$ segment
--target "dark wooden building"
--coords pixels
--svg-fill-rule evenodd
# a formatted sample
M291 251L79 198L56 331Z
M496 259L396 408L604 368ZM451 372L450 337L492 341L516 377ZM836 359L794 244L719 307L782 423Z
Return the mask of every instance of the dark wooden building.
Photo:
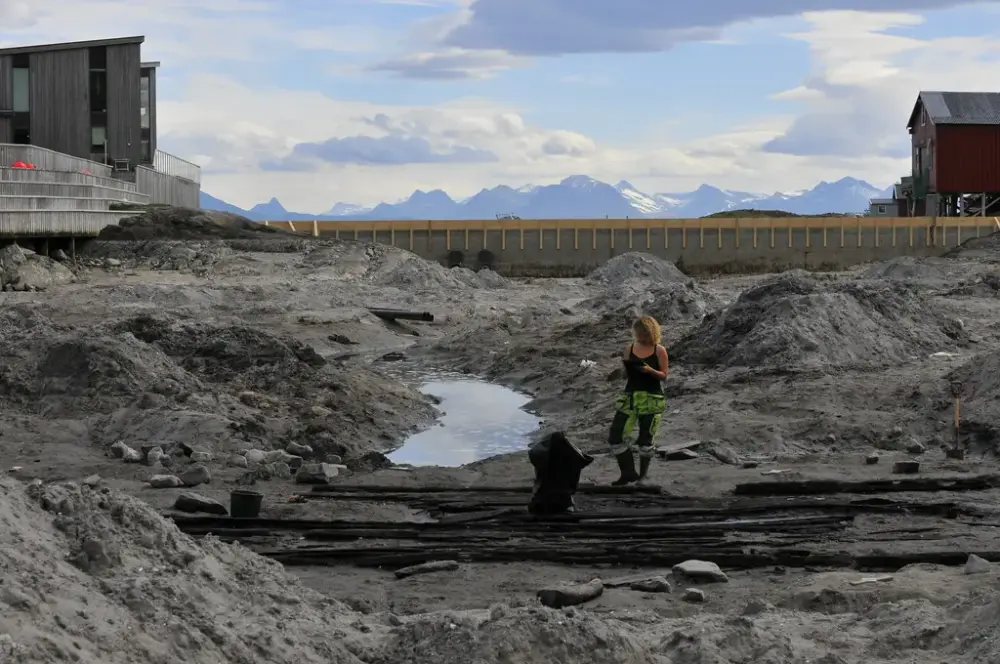
M156 147L155 63L142 63L140 53L143 36L112 39L0 49L0 143L28 144L115 166L117 171L134 170L136 165L153 163Z
M894 187L901 214L907 216L992 216L1000 214L1000 92L940 92L926 91L919 94L909 118L907 128L911 136L912 156L911 174Z

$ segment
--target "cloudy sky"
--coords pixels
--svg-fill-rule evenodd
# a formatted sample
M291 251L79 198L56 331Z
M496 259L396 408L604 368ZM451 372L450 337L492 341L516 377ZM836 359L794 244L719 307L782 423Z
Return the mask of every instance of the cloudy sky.
M417 188L444 189L457 198L497 184L546 184L581 173L612 183L625 178L647 192L686 191L703 184L762 192L795 190L849 175L886 187L908 169L906 121L918 90L1000 90L1000 2L963 3L950 0L703 0L691 3L647 0L0 0L0 43L7 46L144 34L143 59L161 61L159 98L160 148L202 164L205 191L244 207L276 196L292 210L321 213L338 201L368 204L404 197Z

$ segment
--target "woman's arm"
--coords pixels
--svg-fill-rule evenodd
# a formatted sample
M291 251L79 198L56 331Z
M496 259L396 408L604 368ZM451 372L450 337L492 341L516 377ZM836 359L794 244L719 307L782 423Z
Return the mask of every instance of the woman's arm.
M669 369L669 361L667 352L665 347L661 346L657 346L656 352L659 362L659 366L663 369L659 371L653 369L648 365L644 365L643 369L646 373L655 377L659 380L662 381L666 380Z

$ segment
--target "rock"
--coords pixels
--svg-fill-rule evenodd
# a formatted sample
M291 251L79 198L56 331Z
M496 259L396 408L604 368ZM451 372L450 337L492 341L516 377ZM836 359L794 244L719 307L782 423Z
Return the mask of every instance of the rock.
M990 562L974 554L971 554L966 563L964 569L964 573L968 575L984 573L991 571L992 567Z
M252 449L247 451L245 458L249 464L259 464L265 462L266 455L264 451L257 449Z
M193 463L207 463L213 461L213 456L210 452L204 451L196 451L191 452L190 458Z
M228 515L228 511L225 506L213 499L191 492L185 492L178 496L174 504L174 509L187 513L197 513L199 512L220 515Z
M668 593L672 592L672 588L669 582L663 576L658 576L647 579L636 581L629 585L631 590L649 593Z
M98 486L101 482L101 478L98 474L94 474L85 478L82 482L83 484L92 488Z
M285 479L291 479L292 475L292 470L288 464L281 462L274 462L276 463L267 464L264 468L267 475L266 479L270 478Z
M402 361L406 359L405 353L398 351L393 351L382 355L380 360L390 362Z
M901 461L893 463L892 472L895 474L915 474L919 472L920 465L918 461L909 460L907 461Z
M149 465L153 465L159 462L165 455L162 449L157 446L147 451L144 457L145 462Z
M166 454L162 455L158 461L161 466L165 468L172 467L174 463L174 458Z
M229 459L228 464L232 467L245 468L249 468L249 463L246 457L238 454L233 454Z
M291 468L297 468L301 467L304 460L302 457L292 455L283 450L274 450L265 454L264 463L270 464L277 463L283 463L287 465Z
M178 477L174 475L162 474L152 476L148 481L148 484L153 488L157 489L172 488L176 488L184 486L184 482Z
M871 453L866 456L865 461L866 465L875 465L879 463L880 457L877 453Z
M313 450L311 446L300 444L293 442L287 446L285 451L290 455L304 458L313 456Z
M121 267L122 263L120 260L108 257L104 259L103 264L104 268L110 268Z
M449 571L456 571L459 567L459 562L452 560L443 560L439 561L432 561L425 563L399 569L395 573L396 579L401 579L413 576L436 572Z
M759 466L759 462L750 460L742 461L741 467L744 469L754 469Z
M682 598L684 601L692 603L703 603L706 598L705 593L701 590L694 588L688 588L683 592Z
M926 452L926 446L922 443L914 439L910 443L906 448L909 453L917 455L922 454Z
M127 463L141 463L143 459L141 452L130 447L127 447L126 451L125 449L122 459Z
M722 463L735 466L741 466L741 460L733 449L727 446L719 444L714 444L705 449L708 454L712 456Z
M692 449L684 448L685 449L672 450L667 452L662 456L669 461L682 461L700 458L700 454Z
M201 464L197 464L188 467L179 476L184 485L190 487L197 486L201 484L206 484L211 482L211 475L207 467Z
M112 457L120 459L124 458L126 452L131 449L131 448L122 441L117 441L108 448Z
M334 465L342 465L343 461L341 456L335 454L331 454L326 456L325 461L326 463Z
M721 570L717 564L711 562L696 560L689 560L676 565L672 568L673 574L678 577L688 580L714 582L728 582L728 576Z
M333 411L327 408L315 405L310 408L310 412L313 416L321 418L325 418L331 416Z
M321 463L303 465L298 471L296 475L296 483L305 484L325 484L334 480L337 476L339 472L338 466L331 464Z
M603 595L604 585L600 579L594 579L586 584L570 584L541 589L537 592L537 596L542 605L551 608L561 608L578 605L595 599Z
M754 598L749 601L744 608L742 614L744 616L752 616L767 612L774 610L774 606L765 601L758 598Z
M69 260L69 256L61 249L57 249L52 256L56 260L60 262L64 262Z

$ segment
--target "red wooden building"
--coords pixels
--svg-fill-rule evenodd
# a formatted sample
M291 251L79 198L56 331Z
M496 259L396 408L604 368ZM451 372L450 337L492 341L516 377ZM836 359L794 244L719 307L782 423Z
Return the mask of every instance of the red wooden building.
M895 186L895 196L901 216L1000 216L1000 92L941 92L925 91L919 93L906 127L911 135L911 174Z

